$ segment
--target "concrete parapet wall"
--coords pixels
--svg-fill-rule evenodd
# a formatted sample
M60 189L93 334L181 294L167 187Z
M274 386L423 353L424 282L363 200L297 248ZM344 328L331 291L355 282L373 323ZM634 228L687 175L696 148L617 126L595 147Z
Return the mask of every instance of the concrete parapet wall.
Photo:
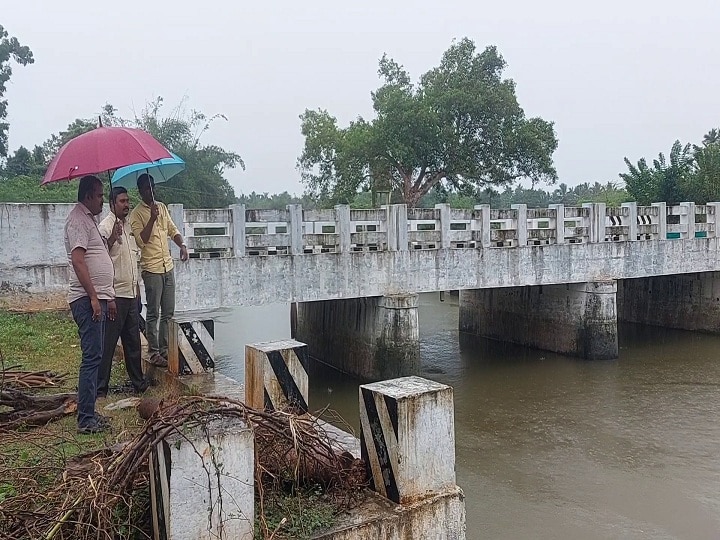
M461 291L459 323L461 331L488 338L511 342L588 359L606 359L617 358L618 352L616 297L616 283L612 281L574 284L528 287L516 287Z
M714 333L720 333L720 272L708 272L623 280L618 283L618 312L620 320L665 327Z

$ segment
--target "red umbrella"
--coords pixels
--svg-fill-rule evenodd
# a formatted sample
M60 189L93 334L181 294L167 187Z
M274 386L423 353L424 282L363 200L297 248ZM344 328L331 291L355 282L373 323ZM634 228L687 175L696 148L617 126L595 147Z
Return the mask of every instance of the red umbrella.
M49 165L41 184L85 176L140 163L150 162L172 157L168 150L149 134L139 129L120 127L100 127L70 140L60 149Z

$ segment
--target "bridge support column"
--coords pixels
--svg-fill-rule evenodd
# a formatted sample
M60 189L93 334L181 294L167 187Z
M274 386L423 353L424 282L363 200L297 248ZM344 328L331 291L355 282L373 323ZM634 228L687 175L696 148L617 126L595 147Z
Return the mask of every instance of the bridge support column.
M604 281L576 284L467 290L460 291L460 330L483 337L511 342L588 359L613 359L618 357L616 302L616 281Z
M618 283L618 311L620 320L664 327L713 333L720 333L720 272L705 272L701 273L682 274L623 280Z
M296 339L307 344L310 355L346 373L369 380L393 378L414 372L419 362L418 295L398 295L393 296L361 298L299 303L297 309L297 322Z

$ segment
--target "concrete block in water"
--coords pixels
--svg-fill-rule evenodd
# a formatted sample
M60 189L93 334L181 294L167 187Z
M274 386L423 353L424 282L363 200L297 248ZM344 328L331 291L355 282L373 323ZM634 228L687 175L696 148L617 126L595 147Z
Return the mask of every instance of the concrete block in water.
M257 409L278 410L292 407L307 413L308 407L308 374L309 360L307 344L293 340L283 340L271 342L246 345L245 400L247 405Z
M168 371L175 375L184 375L204 373L214 368L214 323L212 319L193 321L180 321L176 319L170 319L168 327Z
M374 489L394 502L402 504L411 503L455 487L455 451L453 389L449 386L418 377L412 376L359 386L361 429L361 456L368 466Z

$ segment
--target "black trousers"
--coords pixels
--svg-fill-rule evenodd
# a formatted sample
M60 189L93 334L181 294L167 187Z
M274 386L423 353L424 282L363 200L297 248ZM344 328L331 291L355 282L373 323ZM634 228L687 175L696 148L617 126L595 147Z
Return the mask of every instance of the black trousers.
M122 339L126 371L135 390L141 392L145 390L148 386L142 372L141 357L141 349L138 304L136 298L122 298L116 297L117 315L114 321L106 320L103 353L101 363L98 372L97 396L107 396L114 352L117 344L118 338Z

